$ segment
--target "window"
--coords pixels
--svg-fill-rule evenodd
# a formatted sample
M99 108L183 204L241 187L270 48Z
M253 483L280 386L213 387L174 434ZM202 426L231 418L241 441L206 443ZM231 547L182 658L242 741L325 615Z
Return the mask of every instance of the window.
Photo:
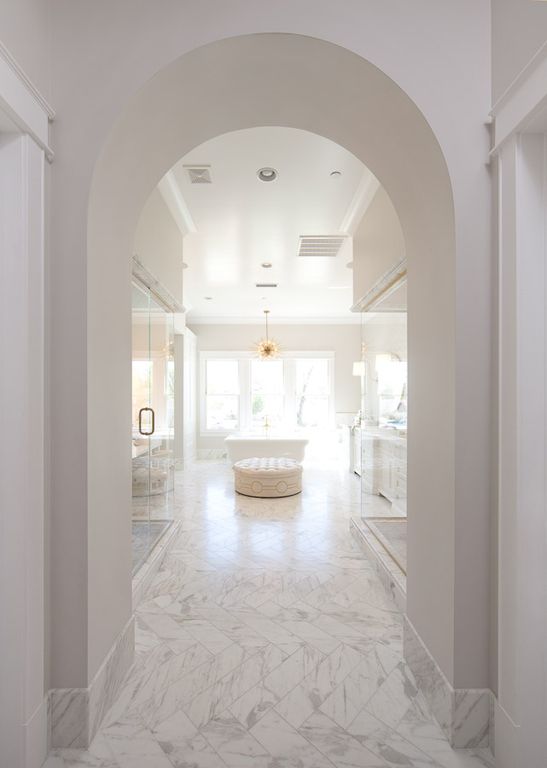
M329 359L296 359L296 427L317 427L326 428L329 423L329 402L330 390Z
M303 352L285 352L281 358L274 360L259 360L251 352L202 352L200 369L201 413L200 422L202 435L238 431L263 434L270 431L326 429L334 424L334 380L333 376L334 356L332 352L309 353Z
M282 360L274 360L268 361L255 359L251 361L251 425L253 429L260 428L280 427L284 419L284 373Z
M206 429L212 431L226 431L238 429L239 425L239 360L225 359L221 360L207 359L206 364L205 376L206 406Z

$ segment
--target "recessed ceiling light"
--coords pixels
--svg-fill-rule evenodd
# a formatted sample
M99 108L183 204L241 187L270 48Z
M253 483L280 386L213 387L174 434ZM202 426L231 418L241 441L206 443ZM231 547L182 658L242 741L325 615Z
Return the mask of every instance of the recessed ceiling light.
M212 300L213 297L209 296L205 296L204 299L210 301L208 300Z
M330 174L331 177L340 177L342 174L342 172L338 170L332 170Z
M259 169L257 173L258 178L262 181L266 182L270 182L275 180L278 175L277 171L273 168L269 167L264 167Z
M262 268L268 269L272 267L272 263L270 262L262 262L261 265Z

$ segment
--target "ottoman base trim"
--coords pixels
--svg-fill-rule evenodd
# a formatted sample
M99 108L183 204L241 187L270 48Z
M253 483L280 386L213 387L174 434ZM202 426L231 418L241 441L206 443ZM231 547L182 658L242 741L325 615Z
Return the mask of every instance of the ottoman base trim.
M278 494L274 494L262 493L260 495L256 493L243 491L235 488L237 494L252 498L285 498L297 495L301 493L302 489L297 490L286 493L282 495Z
M233 465L236 492L242 495L259 498L281 498L296 495L302 491L302 467L297 461L286 458L253 458L240 461Z

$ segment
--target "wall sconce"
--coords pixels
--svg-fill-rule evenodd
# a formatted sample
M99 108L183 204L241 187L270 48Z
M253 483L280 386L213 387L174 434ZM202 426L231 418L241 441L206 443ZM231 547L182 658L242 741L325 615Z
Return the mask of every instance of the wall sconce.
M358 361L353 363L353 376L362 377L366 376L366 366L365 361Z

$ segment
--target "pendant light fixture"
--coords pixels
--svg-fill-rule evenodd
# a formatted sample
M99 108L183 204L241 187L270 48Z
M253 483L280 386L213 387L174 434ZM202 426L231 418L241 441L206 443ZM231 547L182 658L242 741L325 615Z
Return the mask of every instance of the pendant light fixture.
M263 360L267 360L275 358L279 355L280 350L279 346L275 340L269 338L268 317L270 311L264 309L266 330L266 337L259 342L256 349L259 358Z

